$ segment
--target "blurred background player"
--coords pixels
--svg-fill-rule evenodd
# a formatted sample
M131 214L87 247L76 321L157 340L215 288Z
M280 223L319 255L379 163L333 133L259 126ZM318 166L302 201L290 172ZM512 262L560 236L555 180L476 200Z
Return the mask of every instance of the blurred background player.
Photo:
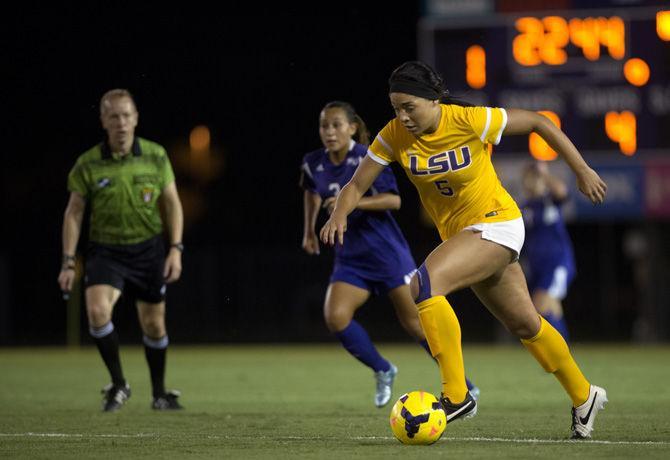
M522 209L526 232L524 247L524 267L532 300L538 312L568 340L569 334L563 311L562 302L566 295L568 287L576 274L574 254L571 241L563 219L561 208L568 196L568 188L562 180L550 173L545 162L538 161L527 165L524 169L522 178L523 186L527 199Z
M594 203L600 203L605 199L606 185L595 171L588 166L567 136L544 116L527 110L481 107L467 107L452 103L442 104L440 100L448 94L439 75L429 66L419 61L409 61L395 69L389 79L389 98L396 115L378 134L350 182L341 189L333 212L319 234L327 244L344 243L344 232L348 230L347 216L355 209L361 197L392 161L398 161L416 187L426 209L433 219L443 241L426 259L411 280L411 290L430 349L439 363L442 380L442 403L449 422L476 414L477 404L466 388L461 345L461 331L457 316L445 296L459 289L470 287L491 313L516 335L546 371L555 375L572 401L571 438L591 437L595 416L607 401L605 390L589 383L575 362L563 337L537 313L529 294L525 278L518 260L524 240L524 225L519 208L499 181L488 152L488 144L498 144L503 135L537 133L558 153L574 172L580 190Z
M165 325L165 285L179 279L181 272L183 213L171 165L164 148L158 144L135 136L138 114L133 98L127 90L115 89L104 94L100 103L100 114L102 125L107 134L106 139L81 155L68 176L69 201L65 211L63 227L63 260L58 282L63 292L67 293L73 288L75 253L86 205L90 206L90 224L89 245L86 252L85 297L90 332L113 381L103 389L103 410L109 412L119 409L131 395L130 387L123 374L119 354L119 340L112 321L113 308L123 291L135 298L152 385L152 408L158 410L181 409L177 391L165 391L164 378L168 338ZM163 225L158 205L160 201L164 207L170 242L170 249L166 258L162 234Z
M324 316L327 327L337 337L348 352L373 370L376 381L375 406L382 407L389 402L397 367L380 355L364 328L353 318L355 313L369 298L371 294L387 294L394 306L399 320L404 329L430 353L408 285L416 266L407 243L390 211L400 209L401 202L393 173L390 168L385 168L359 202L349 218L350 225L346 245L335 247L335 262L324 304ZM303 159L301 185L304 190L304 233L302 247L310 255L319 254L319 241L314 229L320 207L332 212L338 192L352 177L360 161L366 156L369 134L365 124L348 102L334 101L325 105L320 114L319 133L324 147L307 154ZM479 390L468 381L468 389L478 398Z

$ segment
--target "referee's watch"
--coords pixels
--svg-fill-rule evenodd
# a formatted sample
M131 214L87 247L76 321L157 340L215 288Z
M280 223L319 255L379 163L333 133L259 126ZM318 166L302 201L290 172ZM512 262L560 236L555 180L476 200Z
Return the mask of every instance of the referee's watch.
M184 247L183 243L179 242L178 242L170 244L170 247L173 248L177 249L179 252L183 252L184 251Z

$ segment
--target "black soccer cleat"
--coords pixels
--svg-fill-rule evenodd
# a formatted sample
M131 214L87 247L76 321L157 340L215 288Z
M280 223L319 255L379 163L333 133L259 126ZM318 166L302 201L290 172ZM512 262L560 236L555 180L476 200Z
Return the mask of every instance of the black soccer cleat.
M176 390L169 390L164 394L158 397L154 397L151 405L151 409L163 411L178 410L182 410L183 408L178 401L178 397L182 394Z
M131 396L130 386L126 383L122 386L114 385L110 383L104 387L101 391L104 395L102 404L104 412L114 412L120 409Z
M441 396L440 401L445 412L448 424L461 418L470 418L475 416L477 412L477 402L469 392L466 392L466 397L464 401L458 404L453 404L447 397Z

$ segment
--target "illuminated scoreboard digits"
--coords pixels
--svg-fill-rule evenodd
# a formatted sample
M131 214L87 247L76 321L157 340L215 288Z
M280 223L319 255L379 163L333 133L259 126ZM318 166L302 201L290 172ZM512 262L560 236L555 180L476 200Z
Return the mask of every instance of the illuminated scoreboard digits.
M584 57L589 60L594 61L600 57L601 46L605 46L613 59L622 59L625 55L625 27L623 19L615 16L610 18L600 17L573 18L568 20L560 16L548 16L543 18L529 17L522 17L516 20L515 27L519 33L513 40L512 48L515 60L520 64L526 66L533 66L541 64L556 65L566 64L567 58L566 46L571 44L581 49Z
M587 10L553 11L545 15L502 15L434 21L423 26L420 42L420 58L433 64L444 77L452 94L479 105L519 108L541 112L564 130L581 151L613 151L630 156L642 151L670 150L670 9L642 7L603 11ZM513 151L529 150L536 158L551 160L556 154L536 135L527 139L507 140L498 148Z

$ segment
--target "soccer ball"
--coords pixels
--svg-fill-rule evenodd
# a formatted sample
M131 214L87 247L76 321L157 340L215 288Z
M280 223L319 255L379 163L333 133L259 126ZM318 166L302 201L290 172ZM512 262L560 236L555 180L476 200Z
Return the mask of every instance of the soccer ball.
M440 402L433 394L422 391L412 391L401 396L393 406L390 417L390 423L393 433L398 440L405 444L420 444L427 445L436 442L442 435L446 427L446 416Z

